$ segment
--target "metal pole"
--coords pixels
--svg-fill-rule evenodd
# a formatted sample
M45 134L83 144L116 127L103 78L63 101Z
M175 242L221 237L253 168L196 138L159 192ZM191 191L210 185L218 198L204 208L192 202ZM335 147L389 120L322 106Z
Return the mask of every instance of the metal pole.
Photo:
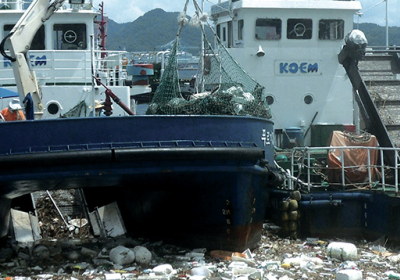
M204 49L204 36L205 36L202 32L201 37L201 64L203 68L203 69L200 70L203 71L204 69L204 58L205 60L204 54L205 56ZM200 92L204 92L204 84L202 81L201 85ZM204 12L204 0L202 0L201 7L202 12ZM202 72L201 76L203 81L203 77L204 73ZM202 22L199 23L202 25L204 25L204 23ZM202 30L204 30L204 27L202 27Z
M73 230L71 226L67 223L63 215L57 205L55 201L52 196L48 190L46 190L47 193L49 197L53 203L61 218L66 226L68 230Z
M367 148L367 153L368 169L368 176L370 187L372 184L372 172L371 168L374 168L375 170L375 166L371 166L371 160L370 149Z
M341 170L342 184L344 190L345 187L345 169L344 154L343 148L340 149L341 157L342 165Z
M386 4L386 46L388 49L389 45L389 39L388 24L388 0L385 0Z
M384 162L383 151L381 148L380 153L380 158L381 166L382 182L382 186L384 192L386 187L385 182L385 177Z

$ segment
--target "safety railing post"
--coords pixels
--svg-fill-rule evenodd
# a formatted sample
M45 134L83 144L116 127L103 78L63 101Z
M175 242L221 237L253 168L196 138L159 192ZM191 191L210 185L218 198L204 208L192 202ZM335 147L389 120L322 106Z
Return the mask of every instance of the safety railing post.
M369 183L370 185L372 184L371 163L370 148L367 148L367 156L368 174Z
M382 186L384 192L386 188L385 183L385 178L384 161L383 163L384 156L383 151L382 149L378 150L380 151L380 162L381 166L382 182Z
M310 193L311 186L310 188L311 184L311 164L310 155L310 151L311 150L307 149L307 153L308 169L308 183L307 181L308 186L308 190Z
M396 149L395 158L395 192L398 193L398 152Z
M342 186L344 190L345 187L345 166L344 157L344 153L343 149L345 148L340 148L341 157L342 165L341 169L342 177L341 175L342 181Z

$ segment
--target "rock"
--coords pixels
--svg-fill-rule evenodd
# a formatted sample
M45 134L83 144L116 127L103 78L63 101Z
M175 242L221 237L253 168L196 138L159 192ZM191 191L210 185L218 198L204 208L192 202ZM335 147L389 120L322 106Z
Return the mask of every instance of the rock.
M50 258L50 251L48 247L44 245L39 244L33 248L33 252L32 253L34 257L39 259L42 260L46 260Z
M117 246L110 251L109 257L112 262L117 265L123 266L124 265L133 263L135 260L135 253L131 250L130 249L123 246Z
M150 251L145 247L141 246L136 246L133 250L133 251L135 254L135 261L139 264L144 265L148 265L151 261L152 259L152 255Z
M10 259L11 258L13 254L13 250L10 248L0 248L0 261L3 262L6 260Z
M83 247L82 246L81 253L83 256L87 256L92 258L96 257L98 253L96 251Z
M67 253L67 257L69 260L74 261L79 260L80 256L80 254L76 251L71 251Z

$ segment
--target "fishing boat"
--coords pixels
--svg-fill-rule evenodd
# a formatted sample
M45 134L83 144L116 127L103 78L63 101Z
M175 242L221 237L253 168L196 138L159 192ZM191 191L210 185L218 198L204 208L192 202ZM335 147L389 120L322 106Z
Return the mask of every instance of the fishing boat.
M266 208L267 185L276 182L273 161L273 123L269 119L269 108L261 99L263 88L237 65L223 46L216 52L207 48L208 71L204 78L204 91L189 102L180 95L179 82L176 76L179 35L175 40L167 68L146 115L132 115L132 89L124 79L124 53L108 51L94 55L98 51L92 43L93 13L89 0L51 1L35 0L28 6L23 0L2 4L0 23L2 29L10 32L2 41L2 53L5 58L2 65L2 85L16 86L21 107L25 110L27 120L0 122L2 141L0 157L0 236L7 236L12 199L40 190L83 189L90 209L117 201L126 226L134 236L150 237L214 249L241 251L255 247L260 239ZM105 100L106 116L101 117L94 114L96 100ZM27 50L37 45L26 36L37 32L43 41L37 52ZM229 63L236 71L233 78L225 68L224 63ZM184 15L180 22L180 30L187 21ZM7 70L14 68L14 78ZM83 112L73 115L71 111Z
M265 98L270 106L274 128L275 164L285 178L283 185L269 189L267 217L279 225L285 235L295 237L347 237L376 238L384 236L391 241L399 240L397 210L400 205L398 197L398 123L396 126L396 89L386 95L383 91L383 81L392 86L397 85L396 70L389 65L398 65L398 52L389 48L367 49L367 39L361 31L352 29L354 16L361 8L360 1L312 1L308 0L292 1L233 0L220 2L211 8L211 16L216 25L216 32L231 54L246 71L266 88ZM365 78L358 67L373 54L380 54L381 58L369 62L381 65L379 70L364 70ZM386 105L392 112L385 116L383 100L373 100L373 96L392 96ZM366 84L372 84L380 87L371 92ZM386 58L389 66L384 69L380 61ZM370 76L380 76L380 81L372 80Z

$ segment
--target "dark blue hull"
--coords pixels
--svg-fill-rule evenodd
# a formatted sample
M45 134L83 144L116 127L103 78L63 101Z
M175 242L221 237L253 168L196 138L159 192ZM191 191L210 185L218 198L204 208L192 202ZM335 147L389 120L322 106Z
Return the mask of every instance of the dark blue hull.
M310 194L303 194L298 204L299 210L301 214L301 218L299 222L299 232L303 237L336 238L361 238L369 240L375 240L383 236L391 242L400 243L400 218L398 214L400 207L400 201L398 197L394 197L383 193L370 191L357 191L353 192L337 191L328 191L326 192L314 192ZM268 218L272 220L277 224L282 225L279 215L280 211L278 206L280 201L290 196L290 191L286 191L275 189L269 189L267 212Z
M3 143L0 147L0 194L3 198L3 205L8 205L8 200L36 190L83 188L90 206L94 207L116 200L124 213L127 228L133 227L133 233L161 238L167 236L177 238L184 243L211 248L238 250L255 247L260 239L263 220L265 215L266 187L273 163L272 122L260 118L231 116L132 116L126 117L49 120L1 123L0 128ZM7 223L3 216L3 227Z

